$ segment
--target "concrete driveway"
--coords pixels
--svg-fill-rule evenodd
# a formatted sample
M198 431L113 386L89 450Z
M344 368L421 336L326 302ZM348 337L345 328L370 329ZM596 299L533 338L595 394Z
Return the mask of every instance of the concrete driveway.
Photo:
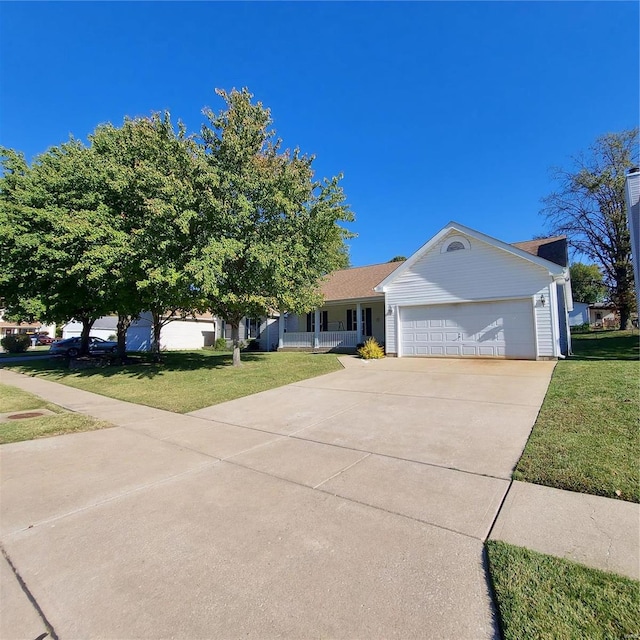
M45 620L60 638L276 638L489 638L498 637L482 548L509 485L509 475L524 446L545 393L555 363L541 362L386 359L369 363L345 357L345 370L181 416L105 398L41 380L14 378L8 381L65 405L117 423L114 429L2 446L1 533L7 566L3 567L3 600L33 614L33 626L20 635L0 619L2 638L27 637ZM4 577L19 574L22 586Z

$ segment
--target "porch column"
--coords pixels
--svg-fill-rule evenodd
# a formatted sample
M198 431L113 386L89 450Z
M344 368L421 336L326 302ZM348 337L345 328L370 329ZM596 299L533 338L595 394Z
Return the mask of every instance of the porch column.
M356 325L357 333L356 344L360 344L362 341L362 321L361 304L362 303L358 302L356 308Z
M319 347L319 341L320 319L320 312L318 308L314 312L314 331L313 348L316 349Z
M282 349L284 346L284 342L285 316L284 311L280 310L280 313L278 321L278 332L279 330L278 339L278 349Z

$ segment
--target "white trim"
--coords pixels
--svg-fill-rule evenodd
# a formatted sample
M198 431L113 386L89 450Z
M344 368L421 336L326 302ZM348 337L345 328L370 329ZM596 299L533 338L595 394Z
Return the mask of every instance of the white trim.
M537 360L540 356L540 351L538 329L538 325L536 309L536 293L531 298L532 306L533 322L534 330L535 350L535 354Z
M402 357L401 342L401 332L400 328L401 316L401 309L399 305L396 305L394 310L395 322L396 344L396 355L398 358Z
M388 285L410 268L427 252L451 231L456 231L530 262L547 270L553 276L562 276L565 272L565 268L545 259L535 256L513 246L452 221L434 236L378 285L373 289L378 292L385 292Z
M558 321L558 306L557 293L555 283L553 280L548 287L549 297L548 304L550 305L551 323L553 342L553 356L558 357L561 351L560 346L560 341Z

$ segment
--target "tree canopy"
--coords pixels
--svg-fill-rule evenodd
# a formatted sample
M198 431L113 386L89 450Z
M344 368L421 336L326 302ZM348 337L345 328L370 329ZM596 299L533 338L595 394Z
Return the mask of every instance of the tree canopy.
M579 302L590 303L603 302L607 295L607 288L605 284L601 270L596 264L586 264L578 262L570 265L570 274L572 291L574 300Z
M224 317L231 326L234 346L234 365L239 363L239 325L242 318L264 315L271 310L307 312L322 303L317 282L323 275L345 264L346 251L344 241L352 235L337 223L354 219L344 202L345 198L339 183L340 177L315 181L312 168L313 156L305 156L297 149L284 151L275 135L269 110L252 101L252 95L246 90L217 93L226 101L226 109L216 114L209 110L204 111L209 122L202 127L204 161L210 173L200 210L199 230L189 269L194 282L212 313Z
M91 326L100 315L118 314L119 348L124 353L124 335L129 324L145 310L154 318L154 347L159 350L160 327L172 319L208 309L231 324L234 335L234 364L239 364L238 327L242 318L260 316L274 310L306 312L320 304L319 281L327 272L349 265L346 240L353 236L339 223L353 220L340 184L341 176L316 180L312 167L314 157L284 148L272 128L271 113L246 90L217 93L227 106L217 114L207 108L200 137L189 135L181 123L175 128L168 113L126 120L119 128L110 124L98 126L86 144L73 139L38 156L30 166L19 152L3 148L0 185L0 298L15 317L65 322L73 318L83 323L83 348L86 353Z
M74 317L83 324L83 342L87 348L90 329L95 319L111 311L106 283L115 258L103 249L111 243L113 231L108 211L99 197L99 177L93 152L79 141L71 140L42 154L28 168L22 156L10 150L2 150L4 174L0 180L0 234L4 239L0 259L0 296L12 314L59 323Z
M627 223L624 189L626 172L638 163L638 128L600 136L587 152L573 158L573 165L568 169L554 169L554 177L558 185L557 189L543 200L544 206L543 213L552 232L567 235L569 244L579 253L594 261L600 267L609 292L609 297L619 310L622 328L630 327L630 315L634 302L634 294L630 239Z

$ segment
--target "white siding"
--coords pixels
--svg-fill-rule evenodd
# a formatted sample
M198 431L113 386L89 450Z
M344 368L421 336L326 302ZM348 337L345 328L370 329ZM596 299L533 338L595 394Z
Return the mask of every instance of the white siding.
M586 303L578 302L574 302L574 307L573 311L569 313L569 326L576 326L589 323L589 313L588 309L589 305Z
M62 339L81 336L82 330L82 323L76 321L72 321L63 326L62 335ZM116 333L116 329L107 329L91 328L89 336L107 340L111 339Z
M161 349L173 350L188 349L199 349L205 346L206 333L213 334L215 330L213 321L176 320L169 323L162 328L161 335ZM211 343L211 339L207 339L207 344Z
M470 249L441 253L441 246L449 240L445 237L387 287L386 304L395 308L418 305L512 299L530 296L535 301L535 310L538 356L554 356L553 335L551 329L551 295L550 291L551 277L546 269L473 238L469 237ZM397 349L396 314L386 316L386 347L388 352L395 353ZM542 306L539 301L543 294L547 305Z

